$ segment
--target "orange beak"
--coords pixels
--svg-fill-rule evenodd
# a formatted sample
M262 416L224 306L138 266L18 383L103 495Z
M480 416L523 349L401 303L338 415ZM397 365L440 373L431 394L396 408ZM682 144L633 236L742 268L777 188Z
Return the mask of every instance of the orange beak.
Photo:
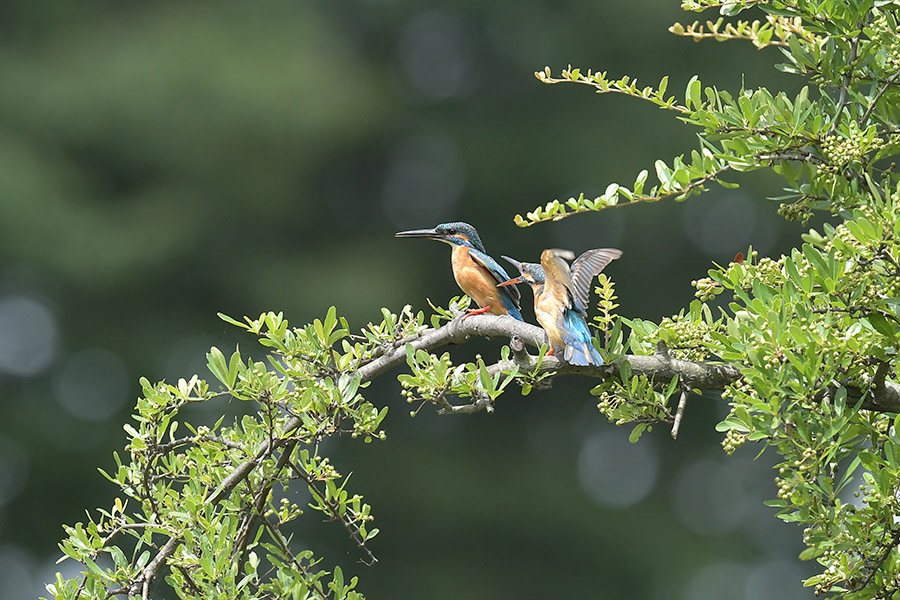
M497 283L497 287L501 287L520 283L524 283L524 280L522 276L518 276L520 277L513 278L501 283Z

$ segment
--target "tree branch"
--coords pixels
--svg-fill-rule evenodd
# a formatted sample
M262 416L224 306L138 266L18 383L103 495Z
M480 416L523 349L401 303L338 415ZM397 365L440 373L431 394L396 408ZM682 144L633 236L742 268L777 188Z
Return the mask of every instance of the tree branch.
M512 344L513 358L508 361L501 361L491 366L492 370L509 370L518 365L520 370L542 374L552 372L559 375L577 375L602 379L618 376L621 363L625 360L629 361L633 375L645 375L660 385L669 383L676 375L687 389L721 391L741 377L739 367L732 364L688 361L671 357L663 346L652 355L627 355L615 363L599 366L576 366L563 363L555 356L542 357L538 369L538 358L530 355L517 344ZM438 329L428 328L407 340L415 350L430 350L451 344L461 344L473 337L518 339L535 349L548 342L543 328L505 316L475 315L466 319L455 319ZM847 385L849 396L858 399L868 392L868 398L861 408L881 412L900 412L900 385L882 380L879 384L865 388ZM386 352L382 356L360 368L357 372L365 383L406 362L405 344ZM476 409L453 411L459 413L477 412Z
M861 128L865 128L865 124L874 110L877 103L883 95L900 77L900 71L897 71L893 76L883 83L882 87L878 91L876 95L870 103L867 109L860 119L859 124Z
M848 88L852 80L852 75L854 66L857 56L860 34L858 34L851 39L850 54L840 89L839 98L836 109L834 119L828 132L828 135L833 135L840 120L842 111L846 105L847 100Z
M538 349L548 341L541 327L513 319L509 316L475 315L466 319L456 318L440 328L428 328L404 340L416 350L430 350L452 344L462 344L474 337L493 338L499 337L512 340L512 359L494 364L489 369L510 370L517 367L526 372L540 374L576 375L602 379L618 376L622 361L628 360L633 375L645 375L659 385L668 384L676 375L686 390L723 390L741 377L739 368L732 364L696 362L672 358L662 343L653 355L628 355L611 364L599 366L577 366L566 364L554 356L536 357L527 353L522 344ZM900 384L883 380L885 373L882 369L869 387L847 386L848 397L858 399L868 394L862 409L884 412L900 412ZM238 465L206 500L206 504L217 504L239 483L244 480L270 451L269 441L261 445L254 457ZM406 362L406 344L397 344L357 370L363 384ZM175 550L180 542L180 536L172 536L144 570L142 580L145 595L150 583L164 562ZM493 405L489 402L477 401L471 404L442 410L446 414L464 414L486 410ZM287 435L302 425L301 417L293 417L285 423L283 434ZM293 447L288 444L282 456L288 456Z

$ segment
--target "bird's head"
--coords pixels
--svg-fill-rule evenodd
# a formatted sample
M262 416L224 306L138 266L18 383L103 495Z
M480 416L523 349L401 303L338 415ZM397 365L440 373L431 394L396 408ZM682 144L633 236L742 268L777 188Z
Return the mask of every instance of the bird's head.
M442 223L431 229L422 229L397 232L394 237L407 238L419 237L433 239L445 242L454 246L469 246L485 253L485 249L477 231L472 225L464 222L452 222L450 223Z
M544 285L545 281L545 274L541 265L537 263L530 263L518 261L508 256L501 256L519 271L520 275L498 284L498 287L520 283L527 283L533 288L537 288Z

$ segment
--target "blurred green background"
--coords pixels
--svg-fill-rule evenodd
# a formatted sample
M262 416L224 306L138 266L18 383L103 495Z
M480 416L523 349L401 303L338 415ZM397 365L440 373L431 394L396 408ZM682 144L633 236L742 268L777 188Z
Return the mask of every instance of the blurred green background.
M532 72L571 64L655 83L666 73L676 94L693 74L718 87L794 89L799 83L773 70L779 51L740 44L693 43L665 31L674 20L694 20L674 0L405 2L398 0L227 2L142 2L36 0L0 4L0 574L0 599L36 597L57 570L61 524L84 520L84 510L110 505L115 491L95 470L111 466L142 375L156 381L203 373L207 347L254 343L215 317L282 310L297 326L322 315L332 303L358 328L380 316L379 307L426 306L455 295L446 246L419 240L395 240L393 231L464 219L478 227L490 253L535 260L544 247L620 247L625 255L607 270L617 284L623 316L654 319L676 312L693 298L689 282L751 244L765 254L779 254L794 245L799 231L775 215L779 181L758 173L742 178L740 190L715 189L696 200L617 209L521 230L511 217L555 198L601 193L611 180L628 184L640 170L694 148L694 131L649 104L618 96L597 96L584 86L543 86ZM770 458L751 446L727 460L712 427L726 410L716 398L691 400L678 442L658 428L635 445L596 411L588 380L557 381L551 392L502 396L495 414L439 418L427 406L412 420L394 377L370 387L369 400L389 407L387 443L335 442L334 461L372 505L381 534L371 546L381 562L365 568L355 548L332 527L306 524L297 534L317 552L349 569L369 598L507 598L756 599L812 597L799 583L813 568L798 561L800 530L778 522L762 502L775 495ZM458 358L497 351L495 342L456 348ZM236 408L216 405L197 419Z

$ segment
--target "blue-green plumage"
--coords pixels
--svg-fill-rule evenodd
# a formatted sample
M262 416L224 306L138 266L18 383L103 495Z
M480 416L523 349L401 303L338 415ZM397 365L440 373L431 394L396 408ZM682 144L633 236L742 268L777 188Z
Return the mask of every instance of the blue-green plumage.
M452 246L451 263L454 278L464 293L474 300L480 309L469 312L475 314L488 311L494 314L507 314L519 320L523 320L520 310L520 292L513 286L498 288L497 284L509 279L507 272L488 254L476 229L468 223L459 222L441 224L431 229L410 230L396 233L395 237L422 237L446 242Z
M548 336L553 352L571 365L603 365L603 360L593 343L586 320L586 310L591 281L609 262L621 256L621 251L614 249L596 249L585 252L573 262L571 269L564 259L573 257L568 251L547 250L542 253L541 264L525 263L503 256L520 271L520 277L512 279L507 283L528 282L534 293L534 307L536 317Z

